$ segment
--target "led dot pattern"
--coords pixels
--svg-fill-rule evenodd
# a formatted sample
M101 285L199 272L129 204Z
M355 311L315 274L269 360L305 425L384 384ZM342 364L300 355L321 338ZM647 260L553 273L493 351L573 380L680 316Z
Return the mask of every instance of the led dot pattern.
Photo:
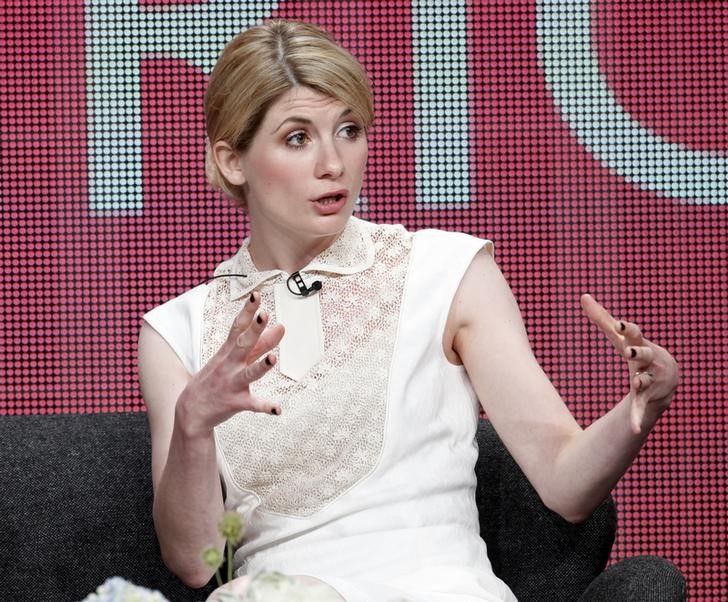
M627 386L623 364L581 314L578 295L590 291L618 316L638 322L647 336L670 348L682 366L680 390L641 454L614 492L621 521L611 560L639 554L658 554L671 560L686 574L691 600L728 600L726 529L728 479L726 473L728 270L728 56L726 3L592 0L254 2L117 0L11 1L5 2L0 24L0 175L3 267L0 414L142 411L135 366L136 340L142 313L207 278L218 262L232 254L247 230L247 220L205 183L203 164L205 138L201 103L207 75L222 42L238 30L267 17L293 18L322 24L364 63L374 87L377 118L370 136L370 161L358 214L371 221L464 231L495 240L497 258L518 299L536 355L580 423L587 426L623 396Z

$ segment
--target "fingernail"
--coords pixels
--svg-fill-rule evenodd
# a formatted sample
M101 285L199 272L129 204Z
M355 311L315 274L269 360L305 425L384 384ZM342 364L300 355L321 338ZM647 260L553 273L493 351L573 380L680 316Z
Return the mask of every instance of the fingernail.
M263 320L260 314L256 317L256 321L258 324L262 324Z
M249 298L250 303L253 303L255 301L255 297L253 292L251 292Z
M626 330L626 326L624 322L620 321L619 326L620 331L624 331Z
M268 366L272 366L272 363L269 356L266 356L265 361L265 362Z
M637 352L635 348L631 348L630 350L630 354L631 358L635 358L637 354Z
M279 414L279 410L275 407L271 409L271 413L274 415L278 415Z

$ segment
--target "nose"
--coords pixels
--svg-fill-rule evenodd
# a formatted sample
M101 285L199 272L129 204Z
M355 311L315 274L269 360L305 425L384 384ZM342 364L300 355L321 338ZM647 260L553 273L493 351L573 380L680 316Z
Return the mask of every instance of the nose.
M330 178L334 179L340 177L344 171L344 163L340 153L336 146L335 142L331 141L321 142L318 152L315 175L319 178Z

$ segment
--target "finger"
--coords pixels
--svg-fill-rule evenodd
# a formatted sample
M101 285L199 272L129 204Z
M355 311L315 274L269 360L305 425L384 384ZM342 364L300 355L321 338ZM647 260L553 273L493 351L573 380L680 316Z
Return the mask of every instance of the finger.
M641 368L645 368L653 362L654 358L654 352L652 348L648 346L637 346L631 345L626 347L623 352L623 356L629 361L634 362Z
M640 434L642 431L642 424L646 410L647 398L643 395L636 395L633 400L630 410L630 420L631 428L634 434Z
M251 384L264 376L275 365L277 360L275 355L271 354L267 354L264 358L245 367L240 373L238 378L242 386L246 388ZM251 394L249 411L263 412L278 415L281 413L281 408L279 403L262 400Z
M231 327L228 337L230 341L235 341L241 333L245 331L250 325L258 308L260 301L260 296L258 293L252 292L241 310L236 316Z
M235 341L235 345L240 354L234 354L234 359L242 361L248 361L248 357L257 344L267 324L268 316L266 312L261 312L252 320L247 328L241 333L237 337ZM250 360L251 362L262 354L260 353Z
M245 351L246 354L254 347L265 327L265 323L268 318L265 313L259 313L255 318L250 320L250 323L247 328L240 333L235 340L235 346Z
M643 344L644 340L640 327L635 323L622 320L618 321L618 332L632 345L639 345Z
M245 361L250 364L259 358L268 353L279 344L285 332L283 324L277 324L273 326L265 328L250 351L246 354ZM267 315L264 318L264 326L267 325Z
M648 387L655 381L655 377L653 372L649 370L635 372L632 379L632 383L634 387L637 391L644 391Z
M281 405L278 403L265 400L253 395L249 395L249 406L242 411L249 411L258 413L269 414L275 416L281 415L282 411Z
M608 311L589 294L584 294L581 298L581 304L583 309L589 320L603 332L614 346L621 350L624 345L622 336L618 330L620 322L615 319Z

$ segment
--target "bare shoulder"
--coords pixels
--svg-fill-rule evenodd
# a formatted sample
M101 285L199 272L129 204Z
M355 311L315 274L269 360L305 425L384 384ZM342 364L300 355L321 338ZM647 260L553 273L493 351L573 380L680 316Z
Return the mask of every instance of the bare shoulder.
M175 352L163 337L153 328L147 322L143 322L139 335L138 348L138 368L142 393L148 408L153 410L158 403L167 404L169 395L164 393L172 389L183 388L191 378L187 370Z
M528 346L527 336L516 300L502 272L496 262L489 248L484 248L476 254L464 275L453 299L447 321L443 341L444 352L452 363L463 364L462 355L471 337L481 336L487 332L491 336L504 336L511 340Z

